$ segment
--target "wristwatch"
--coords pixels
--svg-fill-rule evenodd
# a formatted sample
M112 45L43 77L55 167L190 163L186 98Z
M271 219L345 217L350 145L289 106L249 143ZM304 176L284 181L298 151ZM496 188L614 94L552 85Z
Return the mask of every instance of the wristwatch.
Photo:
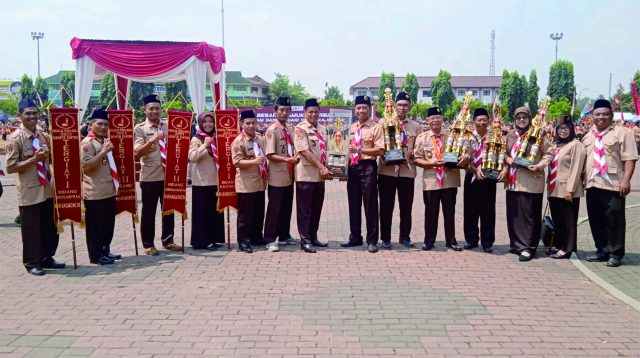
M360 146L357 150L358 155L359 154L362 154L362 149Z

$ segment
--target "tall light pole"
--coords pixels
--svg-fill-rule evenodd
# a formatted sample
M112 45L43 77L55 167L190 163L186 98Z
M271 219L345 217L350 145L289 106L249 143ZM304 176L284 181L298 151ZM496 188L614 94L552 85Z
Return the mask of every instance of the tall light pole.
M37 41L37 53L38 73L38 77L40 77L40 59L39 40L43 38L44 38L44 33L40 32L31 32L32 39Z
M550 36L551 39L555 41L556 46L555 51L555 60L557 63L558 57L558 43L563 37L563 33L551 33Z
M224 27L224 0L221 0L221 17L222 35L222 45L223 49L225 46L225 42Z

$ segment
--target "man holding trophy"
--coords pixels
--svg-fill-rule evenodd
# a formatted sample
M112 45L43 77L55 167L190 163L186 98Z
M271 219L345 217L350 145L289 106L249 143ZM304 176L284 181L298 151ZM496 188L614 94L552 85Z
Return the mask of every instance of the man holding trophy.
M545 183L545 176L544 171L552 157L552 146L543 130L546 119L546 113L549 103L547 96L541 104L537 115L532 122L529 108L525 106L517 108L514 113L515 123L515 128L507 134L507 152L506 165L500 174L499 180L507 180L506 187L507 191L506 196L507 227L510 239L511 252L520 255L519 261L529 261L535 255L541 233L542 206Z
M416 168L413 163L413 152L416 136L421 131L419 123L406 117L411 109L411 101L409 95L403 91L397 94L394 111L391 90L387 89L385 93L385 115L378 123L384 127L385 155L381 157L378 170L378 184L380 203L380 218L382 249L391 249L391 229L396 193L397 189L400 211L400 243L408 248L415 247L410 238L412 222L411 217L412 206L414 195L414 185L416 174ZM398 157L394 160L394 155Z

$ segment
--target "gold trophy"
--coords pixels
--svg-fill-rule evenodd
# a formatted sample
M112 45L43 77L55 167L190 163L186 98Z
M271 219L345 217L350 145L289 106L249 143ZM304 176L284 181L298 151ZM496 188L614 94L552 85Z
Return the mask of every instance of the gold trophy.
M386 88L384 93L385 99L385 108L383 118L384 139L385 145L385 152L383 156L383 161L385 165L394 165L403 164L407 161L403 150L401 132L402 134L402 127L395 111L391 90L390 88Z
M499 174L502 169L505 157L506 149L505 151L504 139L501 126L502 120L501 112L497 110L496 117L492 126L491 137L490 141L486 145L485 150L482 154L482 165L481 169L486 179L497 182Z
M348 144L349 136L348 134L346 141L343 137L343 132L345 125L343 121L340 117L336 117L333 124L335 133L333 138L329 140L329 144L327 154L327 166L333 177L340 179L341 178L346 178L348 165L348 157L346 148Z
M464 101L461 110L452 124L450 132L446 142L445 149L443 156L443 160L448 167L457 167L458 165L459 158L465 151L468 145L468 140L471 133L468 126L469 119L471 115L470 110L470 105L473 98L472 92L468 91L465 95Z
M524 167L528 167L532 165L538 152L545 134L544 129L546 125L546 115L550 102L550 96L545 96L541 101L537 115L532 119L529 130L524 141L522 141L521 145L516 157L513 160L515 164Z

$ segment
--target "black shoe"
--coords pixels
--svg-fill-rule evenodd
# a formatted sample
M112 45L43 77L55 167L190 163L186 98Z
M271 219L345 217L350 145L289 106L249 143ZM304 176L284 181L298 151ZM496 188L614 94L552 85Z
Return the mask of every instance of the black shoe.
M400 243L406 248L415 248L415 244L410 240L404 240Z
M464 250L468 250L473 249L478 247L478 245L476 244L470 244L468 243L463 246Z
M604 253L597 253L595 254L590 256L585 259L589 262L603 262L609 260L609 255Z
M211 251L217 251L217 245L213 244L210 244L206 246L205 249Z
M424 243L421 248L422 250L427 251L434 249L434 244L432 244Z
M121 254L113 253L107 253L105 256L113 260L120 260L122 259L122 255Z
M378 252L378 248L377 245L371 244L369 244L367 249L369 253L374 253Z
M463 249L462 247L457 244L453 244L451 245L447 245L447 248L449 248L453 250L454 251L462 251Z
M483 247L482 250L486 253L492 253L493 251L492 247Z
M311 244L303 244L302 247L301 247L304 252L309 253L316 253L316 248L315 250Z
M91 260L90 262L94 264L101 265L107 265L114 264L115 262L114 260L106 256L102 256L95 260Z
M32 267L28 267L26 268L28 273L32 275L38 276L42 276L45 275L45 272L43 268L39 266L34 266Z
M529 261L534 257L531 255L527 256L522 254L520 255L518 260L521 262L525 262Z
M382 249L386 250L390 250L392 249L392 245L390 241L383 241L382 244Z
M317 247L326 247L330 244L326 243L324 243L316 239L317 240L311 240L311 245Z
M51 258L43 260L43 262L42 267L52 269L64 269L66 266L66 264L55 261L55 259Z
M246 253L253 253L253 251L250 245L248 244L239 244L239 250Z
M555 259L569 259L571 256L571 252L567 252L561 255L557 252L551 255L550 254L550 258Z
M14 220L15 223L17 224L21 224L21 217L19 214Z
M615 258L614 259L613 257L609 259L606 265L606 266L611 267L617 267L621 266L621 259Z
M358 242L354 241L348 240L340 244L340 246L345 248L347 247L351 247L362 246L363 244L363 242L361 241Z

